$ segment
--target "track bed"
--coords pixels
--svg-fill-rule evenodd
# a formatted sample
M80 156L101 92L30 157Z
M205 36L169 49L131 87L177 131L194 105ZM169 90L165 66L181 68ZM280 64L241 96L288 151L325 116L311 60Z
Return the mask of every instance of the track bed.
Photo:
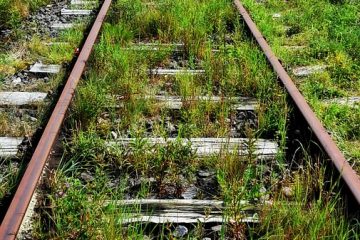
M278 78L269 65L264 54L250 35L232 1L143 1L114 1L102 29L65 119L57 145L37 189L31 229L24 238L58 239L229 239L306 238L314 234L318 237L333 236L339 231L345 238L353 234L351 225L340 210L340 197L332 197L338 183L327 175L323 163L329 158L309 148L310 139L305 140L295 137L307 129L293 127L295 112L285 89L278 82ZM54 71L57 67L49 66L46 71ZM74 1L73 5L81 5L80 1ZM65 15L75 12L68 10Z

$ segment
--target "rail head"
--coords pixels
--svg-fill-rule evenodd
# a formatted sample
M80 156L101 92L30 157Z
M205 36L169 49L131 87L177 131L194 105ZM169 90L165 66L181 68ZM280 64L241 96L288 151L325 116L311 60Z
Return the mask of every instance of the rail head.
M262 34L259 30L247 11L239 0L234 0L234 3L246 24L270 63L293 101L301 113L316 136L319 142L329 157L356 200L359 205L360 203L360 178L347 161L331 137L327 132L309 105L292 80L274 53Z
M57 137L69 106L72 100L76 88L84 70L100 30L111 4L112 0L104 0L100 10L95 20L78 57L55 107L46 126L33 155L27 167L13 198L13 199L0 226L0 240L6 240L15 239L30 202L50 153L52 147Z

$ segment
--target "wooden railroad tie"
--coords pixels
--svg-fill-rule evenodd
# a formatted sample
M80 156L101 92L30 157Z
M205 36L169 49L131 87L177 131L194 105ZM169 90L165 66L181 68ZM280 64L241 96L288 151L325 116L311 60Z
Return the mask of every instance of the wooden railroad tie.
M74 5L86 5L84 6L91 5L96 5L97 2L96 1L92 1L88 0L89 1L83 0L71 0L71 3L69 4Z
M75 9L61 9L61 15L72 15L83 16L90 15L92 12L92 10Z
M13 137L0 137L0 157L3 158L12 158L16 156L19 150L19 144L20 146L24 139L25 138Z
M47 93L39 92L0 92L0 107L14 106L19 107L25 107L29 106L32 107L39 103L44 101L47 96Z
M209 96L196 96L187 98L183 98L178 96L173 96L157 95L153 96L147 95L143 98L148 99L153 99L158 102L165 105L166 108L173 109L181 109L185 102L192 102L197 101L204 102L219 103L223 101L231 103L231 108L235 110L250 111L254 111L258 106L257 100L253 98L245 97L231 97Z
M47 65L37 62L30 68L29 72L34 73L51 74L55 74L59 73L61 69L61 65Z
M136 223L144 223L149 222L157 224L174 223L180 223L185 224L202 222L203 223L222 223L231 221L235 221L224 214L226 209L223 201L216 200L174 199L133 199L129 200L106 201L103 206L110 206L121 207L123 211L122 214L123 216L119 218L119 222L123 224ZM236 210L244 216L236 221L250 223L255 223L259 222L257 214L259 207L246 201L242 201L238 206L241 206Z
M276 142L271 140L259 139L253 140L252 144L253 146L251 150L249 148L249 144L252 140L245 138L192 138L188 139L170 138L144 138L143 140L151 146L165 146L169 143L179 141L185 146L186 144L191 143L191 149L195 151L196 155L200 157L203 157L211 155L217 155L223 153L235 153L241 156L246 156L250 154L250 152L260 160L274 159L278 151L278 146ZM138 139L134 138L119 138L114 141L108 142L109 146L119 145L128 148Z
M185 74L191 75L195 75L204 74L205 72L205 70L200 70L182 69L171 69L157 68L155 69L151 69L149 70L149 74L154 75L182 75L180 74L187 75Z
M146 99L160 104L164 107L168 109L177 110L182 108L187 103L199 102L208 103L214 103L214 104L223 102L231 104L231 109L241 111L254 111L260 106L255 98L245 97L232 97L210 96L196 96L182 97L178 96L160 95L134 95L135 99ZM117 97L121 100L125 99L122 97ZM118 105L123 107L123 104Z
M69 29L74 27L74 24L72 23L55 23L52 25L51 26L52 29L61 30Z
M337 98L326 100L324 100L324 103L327 104L336 104L343 105L347 106L352 107L360 106L360 96L354 96L356 97L341 98Z

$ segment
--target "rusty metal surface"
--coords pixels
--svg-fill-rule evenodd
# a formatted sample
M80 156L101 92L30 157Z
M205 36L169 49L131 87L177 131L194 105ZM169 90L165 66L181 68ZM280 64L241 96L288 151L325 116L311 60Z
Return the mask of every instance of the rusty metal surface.
M74 94L75 89L81 77L85 67L85 65L89 57L105 17L111 4L111 0L104 0L103 4L100 10L75 64L50 118L26 170L13 199L0 227L0 240L15 238L23 219L30 201L35 190L39 179L41 175L52 147L57 137L66 113Z
M267 42L248 13L239 0L233 0L236 6L250 30L256 40L260 46L281 81L294 102L304 117L327 154L330 158L355 198L358 204L360 204L360 179L356 173L349 164L335 143L325 129L300 92L295 85L292 80L275 55Z

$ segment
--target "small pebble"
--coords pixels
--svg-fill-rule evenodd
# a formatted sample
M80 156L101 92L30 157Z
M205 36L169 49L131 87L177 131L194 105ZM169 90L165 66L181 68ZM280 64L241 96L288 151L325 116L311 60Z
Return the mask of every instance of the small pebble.
M12 82L14 84L20 84L22 81L20 77L15 78Z
M271 16L274 18L280 18L281 16L281 14L280 13L276 13Z
M29 116L31 117L29 117L30 121L35 122L38 120L37 118L33 117Z
M259 191L261 194L260 198L262 201L266 201L270 199L270 197L268 193L267 195L267 191L265 187L261 187L259 190Z
M82 174L80 175L82 179L86 182L90 182L94 180L94 177L89 174L90 173L82 172L84 173L80 173Z
M211 230L215 232L217 232L221 231L222 227L222 225L218 225L211 227Z
M285 197L289 198L293 197L293 192L292 188L288 187L283 187L281 190Z
M118 134L114 131L112 131L111 134L113 139L117 139L118 138Z
M185 191L180 195L185 199L194 199L198 193L198 190L196 186L193 185L189 187L185 189Z
M169 132L171 133L176 132L176 128L175 125L170 122L167 122L167 127Z
M173 231L173 236L176 237L183 237L188 234L188 230L185 226L181 225L180 225L176 227L174 233Z
M201 170L198 171L198 176L202 177L206 178L204 177L209 177L215 174L214 173L214 172L207 171Z

